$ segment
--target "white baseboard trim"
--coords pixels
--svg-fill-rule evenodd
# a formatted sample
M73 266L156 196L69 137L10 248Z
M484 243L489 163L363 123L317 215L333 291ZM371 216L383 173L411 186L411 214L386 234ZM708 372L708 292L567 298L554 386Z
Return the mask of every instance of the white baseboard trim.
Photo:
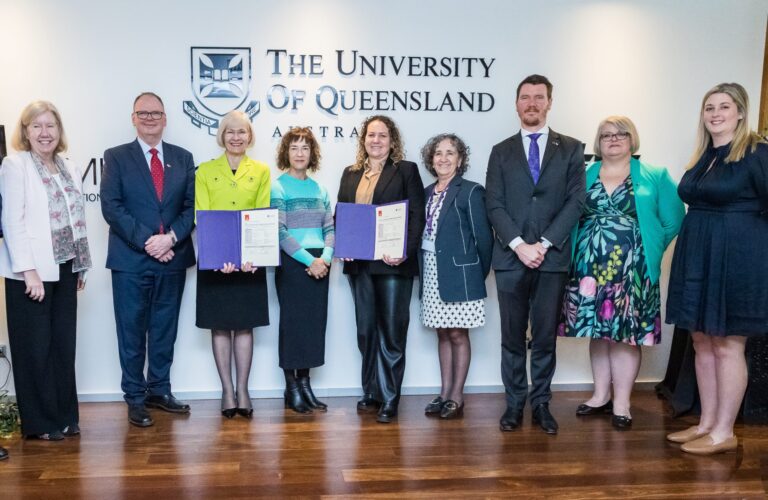
M314 388L315 394L319 397L350 397L362 395L360 388ZM218 399L222 396L220 391L190 391L186 392L174 392L175 396L182 400L195 400ZM108 402L123 401L122 394L112 393L93 393L89 394L78 394L79 402ZM592 391L593 383L572 383L562 384L552 384L552 391L559 392ZM464 389L466 394L489 393L504 393L503 385L490 385L468 386ZM251 398L258 399L274 399L283 397L283 389L256 390L250 389ZM401 390L403 395L430 395L437 394L440 388L436 386L426 387L405 387ZM643 391L652 390L659 381L647 381L635 383L635 390Z

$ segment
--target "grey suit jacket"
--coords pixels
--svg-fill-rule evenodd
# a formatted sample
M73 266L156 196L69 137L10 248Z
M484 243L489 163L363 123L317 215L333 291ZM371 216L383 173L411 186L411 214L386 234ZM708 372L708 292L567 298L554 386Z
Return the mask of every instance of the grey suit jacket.
M538 270L548 272L568 272L571 256L570 239L571 231L579 219L586 196L584 150L581 141L560 134L550 129L539 182L534 184L523 147L522 136L518 133L494 146L489 159L486 182L488 216L495 233L492 266L497 272L497 284L503 290L503 271L526 268L509 246L512 240L518 236L531 245L544 238L553 244Z

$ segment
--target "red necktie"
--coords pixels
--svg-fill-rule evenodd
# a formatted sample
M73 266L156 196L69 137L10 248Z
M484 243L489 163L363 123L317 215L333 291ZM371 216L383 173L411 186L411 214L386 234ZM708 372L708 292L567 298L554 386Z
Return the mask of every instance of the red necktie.
M164 181L164 172L162 164L159 158L157 149L151 148L149 151L151 155L150 165L151 175L159 201L162 200L163 187ZM160 233L164 233L164 228L161 223Z
M162 164L159 158L157 149L153 148L149 150L152 156L150 161L151 173L152 178L156 191L159 200L162 200L164 177L164 173Z

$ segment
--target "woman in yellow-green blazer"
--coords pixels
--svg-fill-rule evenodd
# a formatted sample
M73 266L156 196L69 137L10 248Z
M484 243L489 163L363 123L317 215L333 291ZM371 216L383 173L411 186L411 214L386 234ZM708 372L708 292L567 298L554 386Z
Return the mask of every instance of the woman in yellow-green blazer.
M222 269L214 271L197 270L196 326L212 330L212 349L222 385L222 415L232 419L237 413L250 419L253 411L248 390L248 384L253 348L253 327L269 325L266 276L265 270L252 267L250 262L227 262ZM248 210L270 206L270 171L266 164L251 159L244 153L255 142L250 121L243 112L232 111L221 120L216 142L226 150L221 157L201 164L196 174L195 185L195 210ZM234 356L237 382L233 384L231 373L231 361Z

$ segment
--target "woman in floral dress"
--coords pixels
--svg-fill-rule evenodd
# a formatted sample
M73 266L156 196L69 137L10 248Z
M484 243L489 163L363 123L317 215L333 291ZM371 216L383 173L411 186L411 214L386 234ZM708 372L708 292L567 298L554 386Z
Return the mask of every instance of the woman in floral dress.
M622 430L631 428L630 395L640 366L642 345L657 345L661 339L659 275L661 259L666 248L679 231L685 209L677 194L676 186L666 169L647 165L631 157L639 149L639 138L634 124L627 117L611 116L600 123L593 151L603 159L590 166L587 172L587 197L583 213L576 231L573 263L564 303L564 320L559 335L590 338L590 356L594 381L593 397L577 408L577 415L584 416L613 412L612 422L615 428Z

